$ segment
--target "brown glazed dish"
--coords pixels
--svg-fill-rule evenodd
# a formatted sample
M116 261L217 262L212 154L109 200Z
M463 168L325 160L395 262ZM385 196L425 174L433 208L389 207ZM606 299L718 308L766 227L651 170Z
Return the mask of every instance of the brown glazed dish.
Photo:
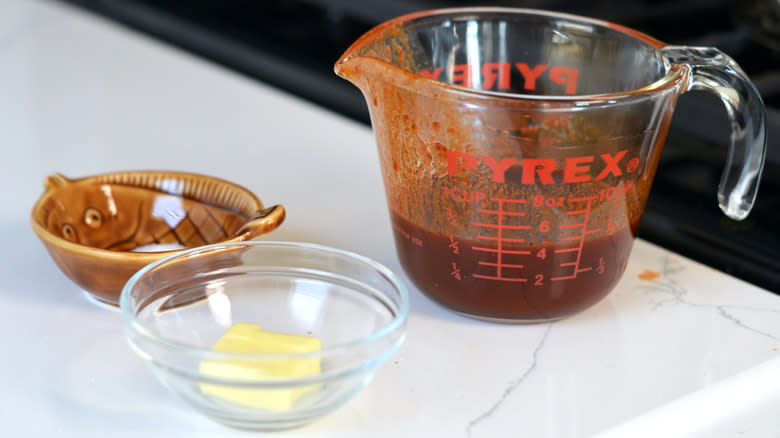
M72 180L58 174L47 177L45 191L33 208L31 219L32 227L60 269L73 281L100 301L117 306L121 290L131 276L147 264L177 252L181 249L154 251L154 245L171 244L185 248L220 242L246 241L267 233L277 228L284 221L285 211L281 205L265 208L260 200L247 189L226 181L204 175L162 171L131 171L98 175ZM133 251L144 245L149 252Z

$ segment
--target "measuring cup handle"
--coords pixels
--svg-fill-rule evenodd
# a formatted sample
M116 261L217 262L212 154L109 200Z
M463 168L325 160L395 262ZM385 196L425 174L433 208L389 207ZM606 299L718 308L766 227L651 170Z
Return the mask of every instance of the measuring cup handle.
M662 54L673 64L687 66L689 73L687 87L682 91L697 90L706 90L717 94L725 105L731 124L731 138L726 164L718 188L718 200L721 210L729 217L736 220L744 219L749 213L755 201L766 154L766 127L764 106L758 91L735 61L727 55L715 48L702 47L668 46L661 49Z

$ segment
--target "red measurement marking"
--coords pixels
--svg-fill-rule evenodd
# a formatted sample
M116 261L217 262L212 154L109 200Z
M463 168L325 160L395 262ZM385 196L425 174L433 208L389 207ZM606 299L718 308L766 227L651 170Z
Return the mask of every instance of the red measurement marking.
M579 268L582 257L582 250L584 245L585 237L600 230L600 228L588 229L587 226L590 218L591 202L598 197L592 196L589 197L575 198L569 200L570 203L585 202L584 208L568 211L567 214L571 216L582 215L583 217L581 221L574 224L566 224L558 226L561 228L581 228L581 233L561 239L563 241L579 241L578 245L570 248L556 249L555 253L576 253L576 259L568 262L560 263L560 267L573 267L570 275L549 278L553 281L566 280L576 278L579 273L590 271L592 267Z
M458 269L456 262L452 262L451 264L452 268L451 274L455 279L460 280L462 279L461 271L459 267Z
M393 224L393 228L401 235L407 240L411 238L411 235L406 231L402 228L394 223Z
M606 268L605 265L605 261L603 257L600 257L599 259L599 263L595 270L598 274L602 274L604 273Z
M480 240L496 242L496 248L491 248L473 245L472 250L495 254L495 261L478 261L479 265L496 269L494 275L474 274L476 278L504 281L523 282L528 280L519 276L524 265L512 263L505 257L509 255L529 255L530 251L506 249L504 245L510 243L522 243L526 240L516 235L507 235L507 233L533 229L529 225L506 223L505 219L520 218L526 216L525 212L519 211L508 211L506 207L512 205L521 205L526 204L526 200L516 200L500 198L490 198L491 202L495 203L495 209L476 209L477 212L495 217L495 222L490 222L486 219L479 222L472 222L470 225L496 231L494 235L477 235L476 238Z
M481 265L498 267L500 266L506 268L523 268L524 266L525 265L516 264L512 264L504 263L500 265L497 263L488 262L480 261L481 262L477 262Z
M498 241L499 243L504 242L520 243L525 241L524 239L516 238L511 238L496 236L486 236L478 235L477 238L481 240L485 240Z
M608 234L613 235L615 232L616 231L615 222L612 218L608 222L607 230Z
M494 210L480 209L475 210L479 213L492 214L498 214L504 216L525 216L526 214L522 212L516 212L506 211Z
M599 198L596 196L587 196L589 197L570 198L569 201L573 203L576 202L590 201Z
M518 250L511 250L504 249L500 250L505 254L509 254L530 255L532 251ZM498 249L494 248L481 247L473 246L472 249L476 251L491 252L495 253L499 251Z
M523 205L528 202L525 200L520 200L504 198L490 198L490 201L494 202L498 202L498 210L482 209L477 209L477 212L484 213L497 214L499 213L504 215L517 216L525 216L525 213L520 211L508 211L504 209L504 206L509 205Z
M457 226L456 216L455 215L449 207L445 208L447 216L447 219L451 225L456 226Z
M486 223L472 222L471 225L475 226L479 226L489 228L500 228L508 230L527 230L532 228L531 226L517 225L510 225L492 224Z
M527 280L528 279L522 278L516 278L493 276L482 275L478 274L474 274L473 277L477 278L493 280L505 281L512 282L526 282Z
M459 241L455 240L454 236L450 235L449 237L450 243L447 247L451 248L453 254L455 255L459 255Z
M579 262L577 261L572 261L574 262L561 263L560 266L574 266L578 265ZM580 268L575 271L579 272L584 272L589 271L593 268L591 267L588 267L584 268Z

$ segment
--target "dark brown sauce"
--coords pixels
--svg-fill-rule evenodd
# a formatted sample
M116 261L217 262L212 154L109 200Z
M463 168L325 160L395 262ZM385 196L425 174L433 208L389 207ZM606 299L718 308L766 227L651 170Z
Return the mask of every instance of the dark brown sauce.
M420 290L438 303L462 313L482 318L527 321L559 319L586 309L600 300L614 288L626 267L635 234L631 227L623 227L610 235L582 241L581 251L571 250L579 247L579 243L526 246L503 244L499 255L496 244L448 237L415 225L391 213L396 244L401 263L410 278Z

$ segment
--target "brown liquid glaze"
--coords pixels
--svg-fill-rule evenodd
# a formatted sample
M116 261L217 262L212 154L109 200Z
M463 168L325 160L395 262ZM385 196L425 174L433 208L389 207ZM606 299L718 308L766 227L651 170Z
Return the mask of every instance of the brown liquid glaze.
M401 264L412 281L428 296L442 305L471 316L487 319L526 321L539 321L559 319L586 309L605 297L615 286L626 267L635 234L631 227L625 227L609 235L583 241L579 251L580 242L526 246L505 243L501 245L500 258L497 244L487 244L483 241L463 240L424 229L392 214L395 241Z

